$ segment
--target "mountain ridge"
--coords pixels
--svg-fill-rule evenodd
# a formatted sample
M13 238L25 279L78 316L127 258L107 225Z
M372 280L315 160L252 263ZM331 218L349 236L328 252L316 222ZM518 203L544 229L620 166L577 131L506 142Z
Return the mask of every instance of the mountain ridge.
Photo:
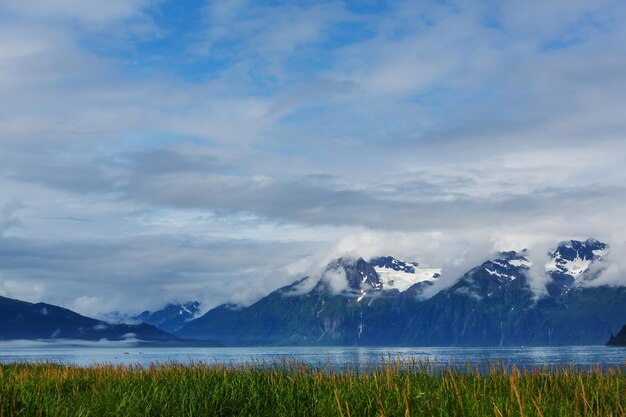
M65 344L70 344L74 341L86 341L99 342L104 341L121 342L145 346L166 346L171 347L194 346L219 346L220 344L211 340L200 341L180 338L146 323L134 324L112 323L84 316L68 309L43 302L35 303L0 296L0 341L22 340L53 341Z
M0 296L0 340L29 339L64 339L97 340L103 339L114 340L123 340L133 337L141 340L158 342L163 341L178 341L179 338L147 324L141 324L133 325L120 323L114 324L84 316L65 308L45 303L32 303Z
M455 284L425 300L417 296L438 277L416 283L401 291L396 288L386 289L374 266L359 257L348 264L342 259L331 262L313 290L303 293L292 291L297 282L276 290L249 306L235 310L220 306L189 322L174 334L186 337L211 337L229 345L272 344L363 345L496 346L517 345L604 344L611 333L626 320L626 288L588 288L582 285L587 278L585 274L592 263L600 259L606 245L593 239L585 241L561 242L550 255L561 268L552 271L546 268L550 281L555 283L555 289L540 299L530 288L527 275L532 265L526 251L501 253L464 274ZM372 259L372 264L391 266L395 273L413 273L420 264L395 261L392 256ZM325 273L339 268L345 271L345 287L333 293L325 281L336 277L326 278ZM568 274L571 280L561 279Z
M176 331L180 328L187 322L194 318L200 310L200 302L196 301L188 301L184 303L170 303L159 309L154 311L147 310L131 318L132 321L138 321L152 325L169 333Z

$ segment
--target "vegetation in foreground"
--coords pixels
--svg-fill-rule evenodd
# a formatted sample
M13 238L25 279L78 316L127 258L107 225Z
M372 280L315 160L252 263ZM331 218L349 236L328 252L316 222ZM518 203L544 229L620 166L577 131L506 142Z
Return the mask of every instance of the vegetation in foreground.
M271 364L250 364L242 366L215 365L200 363L190 365L166 364L147 367L102 365L88 368L55 364L0 364L0 416L298 416L547 416L626 416L626 374L619 368L610 369L592 368L578 371L572 367L517 370L494 364L484 371L468 367L439 367L432 363L398 359L374 369L359 371L352 369L334 371L327 366L313 366L297 362L278 362Z

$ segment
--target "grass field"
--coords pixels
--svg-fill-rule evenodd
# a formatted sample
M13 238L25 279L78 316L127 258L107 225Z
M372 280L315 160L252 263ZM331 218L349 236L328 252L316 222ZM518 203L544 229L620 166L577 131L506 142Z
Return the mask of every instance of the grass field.
M233 366L202 364L185 365L167 364L147 367L102 365L88 368L50 364L0 364L0 416L297 416L546 416L626 416L626 375L622 370L593 368L580 371L572 368L516 370L495 364L482 371L468 367L436 367L431 363L398 359L377 368L359 372L352 370L332 371L326 366L312 366L296 362L282 362Z

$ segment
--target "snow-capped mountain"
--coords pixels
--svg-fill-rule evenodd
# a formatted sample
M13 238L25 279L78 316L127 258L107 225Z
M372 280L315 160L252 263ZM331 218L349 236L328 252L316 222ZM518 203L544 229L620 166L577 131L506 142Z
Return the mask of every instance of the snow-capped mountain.
M423 282L431 282L437 279L441 274L441 268L426 268L422 267L416 262L407 262L388 256L370 259L369 264L373 267L377 274L384 290L391 290L395 289L401 292L405 291L415 284Z
M389 256L373 258L368 262L361 258L354 260L341 258L329 263L317 287L335 290L340 287L336 282L347 282L347 288L342 291L345 295L355 297L357 302L369 297L388 291L396 290L400 292L406 291L413 286L417 284L429 285L440 276L441 269L435 268L422 268L416 262L408 263Z
M550 253L551 260L546 265L546 270L551 273L558 272L570 276L575 279L585 273L594 261L601 259L605 252L607 245L594 239L588 239L586 242L574 241L561 242L555 251Z
M529 272L531 267L526 251L500 253L465 273L451 286L441 290L429 298L420 297L420 289L430 286L440 273L438 269L422 267L414 262L404 262L389 256L375 258L368 262L362 259L339 259L330 263L319 282L309 290L303 290L304 278L273 292L250 306L234 309L224 304L185 324L176 334L183 337L217 340L227 345L281 344L286 345L419 345L443 346L589 344L602 344L626 322L626 287L587 287L583 285L569 285L565 280L585 279L585 272L577 273L579 261L592 262L600 257L607 245L593 240L561 243L553 252L554 267L549 269L549 295L540 297L531 289Z
M517 291L527 286L526 275L531 265L531 263L526 256L526 250L518 252L512 251L498 253L494 259L489 260L474 268L464 275L451 289L453 291L457 293L470 295L478 299L496 299L505 295L513 291Z
M586 273L594 262L602 259L607 248L607 245L594 239L589 239L583 242L574 240L561 242L554 251L550 252L550 259L546 266L546 271L551 276L552 280L548 286L548 289L551 294L557 294L569 291L573 287L578 283L584 279Z
M195 317L199 311L200 307L200 303L197 301L191 301L181 304L171 303L161 309L156 311L145 311L132 319L150 324L162 330L169 332L173 332L177 330L187 322Z
M512 251L499 253L498 258L485 262L481 267L491 276L497 280L503 282L516 280L530 268L531 263L526 256L526 250L519 252Z
M373 267L362 258L359 258L355 261L342 258L330 263L326 270L331 271L339 268L345 272L345 277L348 284L348 288L356 290L381 290L383 287L377 274Z
M359 258L355 260L340 258L328 264L317 288L324 288L336 293L343 283L347 283L347 287L342 292L347 295L356 297L357 302L359 302L368 295L372 295L383 290L383 285L378 275L373 267L363 259Z
M527 250L523 250L519 252L513 251L503 252L499 253L499 257L491 262L500 268L505 268L503 269L509 270L512 268L516 270L527 270L532 265L527 256Z

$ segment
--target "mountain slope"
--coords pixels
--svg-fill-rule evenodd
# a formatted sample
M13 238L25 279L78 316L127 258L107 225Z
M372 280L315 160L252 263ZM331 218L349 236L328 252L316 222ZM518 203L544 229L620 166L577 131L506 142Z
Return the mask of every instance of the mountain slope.
M525 274L528 267L528 262L523 253L508 252L502 254L497 258L486 262L468 272L452 287L440 292L431 298L415 305L414 310L409 313L409 321L402 337L405 343L425 345L489 345L522 344L524 337L518 334L517 328L528 324L528 310L532 302L532 293L528 287Z
M169 341L178 340L176 337L146 324L135 325L119 324L111 324L98 320L86 317L64 308L44 303L31 303L4 297L0 297L0 340L23 339L65 339L98 340L102 339L117 340L122 340L130 337L146 341Z
M432 282L441 275L441 270L437 268L427 268L421 267L417 262L405 262L394 258L390 256L372 258L369 262L379 276L384 289L388 290L395 289L401 292L406 290L415 284L422 282Z
M551 295L560 295L568 291L573 287L585 280L585 272L587 272L593 262L601 259L606 249L607 245L594 239L589 239L584 242L571 240L571 241L561 242L555 250L550 253L550 260L546 266L546 271L551 275L551 282L546 286Z
M618 334L614 336L612 334L611 336L607 343L608 346L626 346L626 325L624 325L621 329Z
M380 295L382 287L373 268L363 260L349 261L340 259L329 264L322 280L315 284L312 290L302 294L302 288L306 286L308 278L304 278L292 284L279 289L246 308L238 309L231 305L223 305L210 311L200 318L192 321L175 333L178 336L216 339L227 345L250 345L274 343L289 345L300 344L353 344L353 339L358 339L358 321L360 313L367 301ZM340 294L333 294L332 288L337 280L343 280L345 285Z

